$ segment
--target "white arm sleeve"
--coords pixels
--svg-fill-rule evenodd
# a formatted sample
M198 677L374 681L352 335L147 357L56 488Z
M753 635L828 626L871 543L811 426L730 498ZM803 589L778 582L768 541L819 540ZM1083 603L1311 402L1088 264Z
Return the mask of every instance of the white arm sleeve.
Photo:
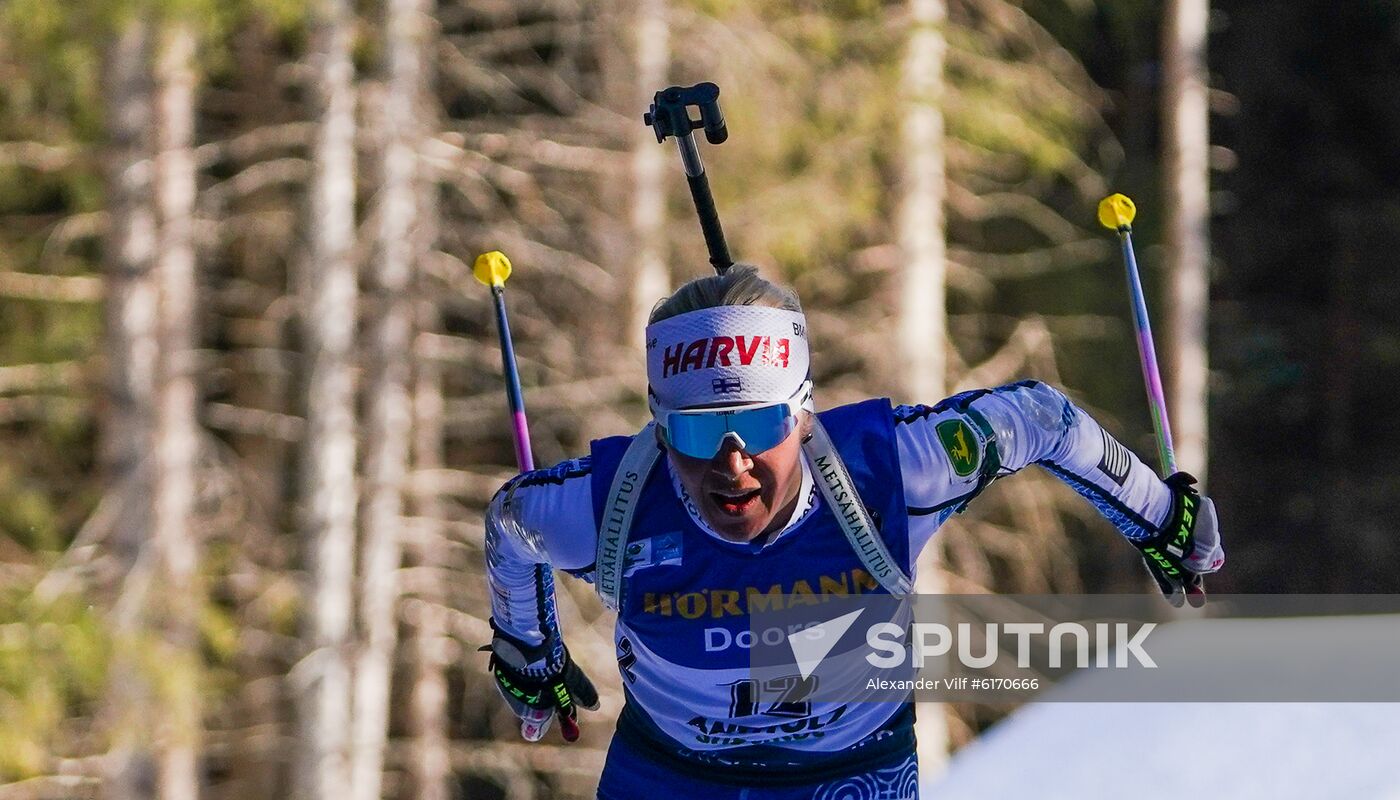
M1039 464L1087 499L1130 540L1149 538L1164 523L1170 511L1171 491L1157 475L1058 390L1035 380L961 393L932 406L899 406L895 411L896 437L910 521L910 553L921 551L938 527L994 479L1017 471L1031 463Z
M559 639L551 567L581 573L592 569L596 544L591 488L592 467L589 458L569 460L546 470L537 470L517 476L505 485L492 500L486 513L486 557L488 582L491 588L492 618L499 632L530 646Z

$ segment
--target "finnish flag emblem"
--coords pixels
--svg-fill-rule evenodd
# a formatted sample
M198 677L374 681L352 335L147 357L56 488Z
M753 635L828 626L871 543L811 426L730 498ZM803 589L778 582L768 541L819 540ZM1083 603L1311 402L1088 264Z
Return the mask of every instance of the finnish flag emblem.
M650 567L680 565L682 561L682 534L678 531L672 531L627 544L624 562L624 577L629 577L636 571Z
M712 380L712 389L715 394L726 394L740 391L742 387L741 379L737 377L730 377L726 378L716 378Z

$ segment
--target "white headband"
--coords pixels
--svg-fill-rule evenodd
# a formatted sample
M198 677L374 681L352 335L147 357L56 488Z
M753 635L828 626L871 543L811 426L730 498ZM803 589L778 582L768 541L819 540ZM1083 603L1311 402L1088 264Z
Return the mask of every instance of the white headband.
M646 328L647 368L652 410L677 410L699 406L778 402L798 397L809 377L809 353L805 317L799 312L760 306L725 305L693 311L659 321Z

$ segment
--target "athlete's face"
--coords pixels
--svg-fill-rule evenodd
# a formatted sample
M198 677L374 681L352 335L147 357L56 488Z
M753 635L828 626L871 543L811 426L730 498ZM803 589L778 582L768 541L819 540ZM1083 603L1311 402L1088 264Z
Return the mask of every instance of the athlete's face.
M784 525L793 511L801 484L801 441L810 421L805 421L779 444L758 454L749 454L740 449L731 441L726 441L719 452L709 460L686 456L668 447L671 462L682 484L695 503L700 514L715 532L732 541L748 542Z

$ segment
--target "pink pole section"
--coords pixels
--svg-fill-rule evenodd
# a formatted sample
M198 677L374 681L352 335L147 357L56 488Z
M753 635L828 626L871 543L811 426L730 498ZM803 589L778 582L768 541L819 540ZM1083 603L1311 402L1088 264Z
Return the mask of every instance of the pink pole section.
M522 410L512 413L512 420L516 458L521 471L525 473L534 469L526 413Z

